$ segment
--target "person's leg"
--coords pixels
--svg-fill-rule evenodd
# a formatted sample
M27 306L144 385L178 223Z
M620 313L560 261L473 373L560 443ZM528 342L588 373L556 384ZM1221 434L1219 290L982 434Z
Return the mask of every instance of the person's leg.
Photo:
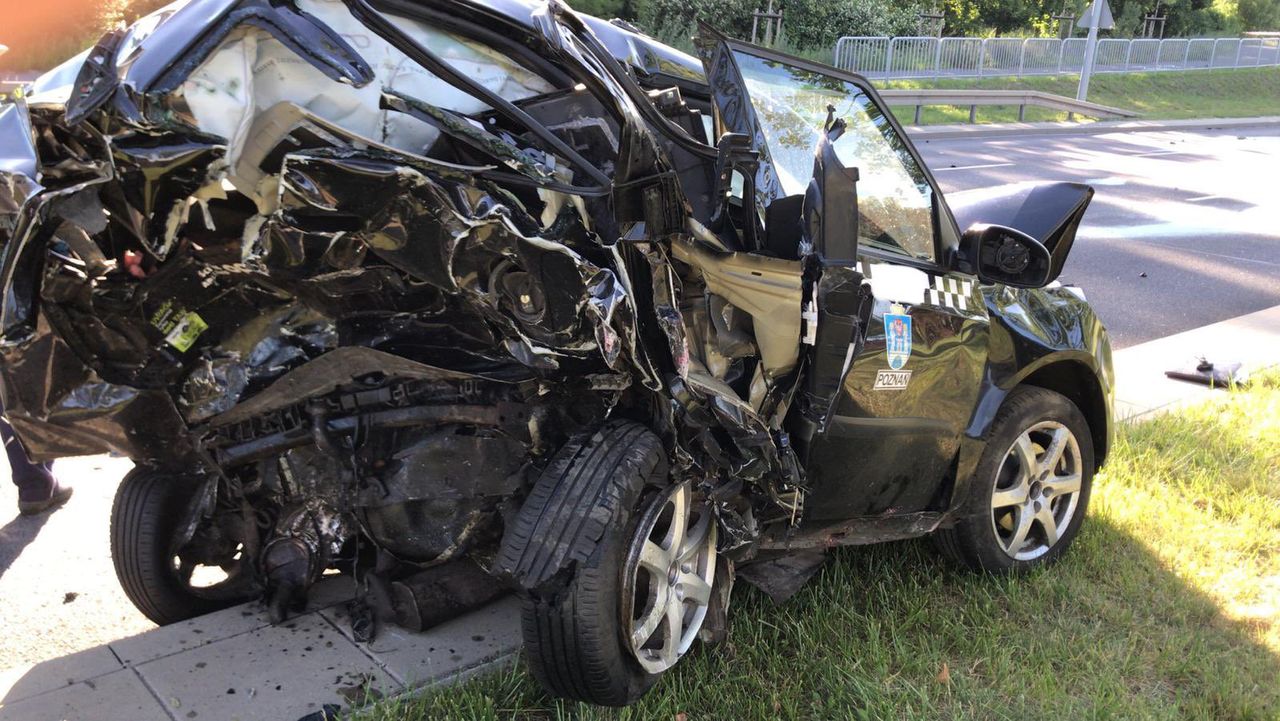
M72 489L68 486L60 485L52 472L52 463L35 464L30 461L7 420L0 414L0 438L3 442L10 466L12 479L19 489L19 511L25 515L35 514L66 502L72 494Z

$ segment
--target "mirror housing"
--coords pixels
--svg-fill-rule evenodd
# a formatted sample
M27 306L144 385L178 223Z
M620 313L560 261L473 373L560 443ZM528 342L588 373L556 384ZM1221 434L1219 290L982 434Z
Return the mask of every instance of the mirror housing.
M1041 242L1021 231L1005 226L993 224L974 224L965 231L960 242L961 256L959 265L968 266L960 269L975 274L981 281L1023 288L1042 288L1050 282L1052 274L1052 260L1050 252Z
M1091 187L1078 183L1052 182L1048 183L1021 183L991 188L965 191L947 194L947 203L959 228L968 228L976 224L997 224L1014 227L1040 241L1052 255L1050 282L1057 278L1062 271L1075 240L1077 232L1094 193Z

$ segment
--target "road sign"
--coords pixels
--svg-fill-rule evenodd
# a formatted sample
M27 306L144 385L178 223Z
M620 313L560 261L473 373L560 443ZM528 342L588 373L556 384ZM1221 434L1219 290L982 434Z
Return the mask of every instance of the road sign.
M1115 24L1111 9L1107 0L1100 0L1102 4L1100 16L1097 16L1095 21L1095 9L1092 2L1085 10L1080 21L1076 26L1087 29L1095 27L1100 30L1109 30L1113 29Z

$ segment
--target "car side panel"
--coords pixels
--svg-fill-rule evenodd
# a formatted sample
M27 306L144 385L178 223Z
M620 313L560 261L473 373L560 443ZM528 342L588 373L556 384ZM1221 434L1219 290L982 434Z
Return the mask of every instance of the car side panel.
M1110 343L1105 328L1090 306L1065 288L1023 289L989 286L983 288L991 320L988 358L974 411L962 440L956 467L956 484L948 514L958 513L957 500L965 497L964 490L984 448L984 438L1009 391L1022 384L1035 385L1062 393L1078 405L1090 424L1097 467L1103 466L1114 438L1114 378Z
M963 301L954 294L945 297L933 291L944 279L957 284L964 276L928 272L885 263L863 263L877 300L862 353L853 361L829 429L811 443L807 466L812 489L805 511L805 523L822 523L848 518L944 509L947 498L939 493L943 481L948 476L977 399L986 360L987 318L976 283L970 281ZM912 350L901 370L911 372L905 388L877 388L877 376L890 369L884 315L895 311L895 302L911 317ZM914 276L918 295L910 292Z

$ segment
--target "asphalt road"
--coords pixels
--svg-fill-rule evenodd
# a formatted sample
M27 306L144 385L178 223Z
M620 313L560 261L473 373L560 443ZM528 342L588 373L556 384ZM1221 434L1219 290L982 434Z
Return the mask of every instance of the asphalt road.
M945 192L1021 182L1067 180L1092 184L1097 191L1063 273L1063 281L1080 285L1109 329L1116 347L1128 346L1280 304L1280 127L1213 131L1166 131L1094 135L993 137L917 142Z

